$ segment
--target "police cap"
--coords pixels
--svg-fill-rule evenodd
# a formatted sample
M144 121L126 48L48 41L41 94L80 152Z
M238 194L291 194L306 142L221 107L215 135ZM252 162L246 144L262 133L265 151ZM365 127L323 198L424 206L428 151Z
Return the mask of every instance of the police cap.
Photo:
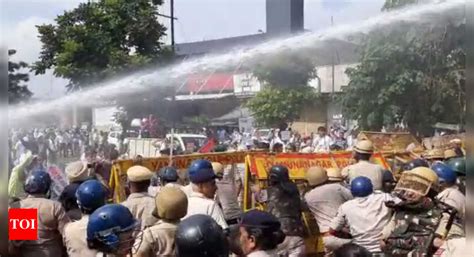
M271 230L276 231L280 229L281 225L281 224L275 216L267 212L259 210L254 209L247 212L242 215L241 219L240 226L244 227L255 228L259 228Z
M143 166L137 165L130 167L127 171L127 176L129 181L132 182L136 182L149 181L153 175L154 173L152 172L147 168Z

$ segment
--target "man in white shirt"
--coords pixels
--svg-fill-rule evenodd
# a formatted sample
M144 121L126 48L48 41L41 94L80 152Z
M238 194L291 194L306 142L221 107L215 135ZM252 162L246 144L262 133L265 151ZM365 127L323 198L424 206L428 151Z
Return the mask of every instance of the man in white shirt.
M325 127L322 126L318 128L318 135L315 136L312 143L312 147L314 148L314 152L328 152L330 151L330 147L333 143L333 142L332 138L327 135L327 131Z
M342 231L345 226L348 226L352 237L352 242L361 246L373 253L381 252L380 243L382 239L382 232L385 226L390 222L392 215L392 210L385 205L385 202L392 201L396 203L402 202L401 200L386 193L374 192L372 184L369 178L361 176L352 180L351 185L351 193L355 198L344 203L340 206L337 215L332 221L330 227L330 231L333 235L337 232Z
M191 164L188 170L189 179L191 180L193 190L188 199L188 208L187 215L183 219L196 214L202 214L211 216L223 229L228 227L222 210L214 199L217 190L216 179L219 178L214 172L212 165L208 160L198 159Z

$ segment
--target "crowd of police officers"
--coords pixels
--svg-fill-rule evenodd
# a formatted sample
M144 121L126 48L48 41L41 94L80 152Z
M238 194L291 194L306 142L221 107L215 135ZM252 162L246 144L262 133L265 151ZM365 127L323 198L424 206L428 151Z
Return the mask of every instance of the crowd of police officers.
M391 172L369 161L374 150L371 141L361 140L354 148L355 163L341 170L312 167L306 171L306 186L302 191L290 177L288 168L281 165L272 166L268 172L268 182L264 188L254 181L251 187L256 203L264 203L265 211L254 209L243 213L238 202L241 185L235 186L236 178L229 174L223 165L200 159L193 162L187 170L188 185L182 185L176 168L166 167L154 173L144 166L135 165L127 170L129 194L127 200L119 204L108 203L111 193L103 181L97 179L87 163L77 162L69 164L66 171L70 184L64 189L59 202L49 199L52 182L47 172L41 170L25 171L24 178L18 176L18 182L23 185L24 192L10 201L10 208L36 208L38 212L38 241L9 241L11 255L31 257L56 256L178 256L183 257L258 256L306 256L305 239L308 233L302 213L307 212L312 214L317 223L327 256L465 256L459 253L465 238L464 226L465 214L465 158L458 144L442 153L434 151L405 165L399 178L395 179Z

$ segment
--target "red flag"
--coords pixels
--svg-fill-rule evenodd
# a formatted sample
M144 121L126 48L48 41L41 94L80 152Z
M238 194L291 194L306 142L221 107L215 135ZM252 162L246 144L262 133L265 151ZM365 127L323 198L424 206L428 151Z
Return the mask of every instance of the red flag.
M213 138L209 138L205 144L197 151L200 153L207 153L211 152L214 148L216 144L215 140Z

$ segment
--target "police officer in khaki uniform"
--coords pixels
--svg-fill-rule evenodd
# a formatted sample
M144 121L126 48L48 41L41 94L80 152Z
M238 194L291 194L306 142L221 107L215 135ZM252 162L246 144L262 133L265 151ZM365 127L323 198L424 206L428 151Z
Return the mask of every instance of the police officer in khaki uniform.
M77 161L71 163L66 166L65 171L69 184L63 190L59 198L59 200L65 209L69 218L74 221L81 219L81 211L78 206L76 196L76 191L80 184L86 180L94 178L94 170L87 168L87 163L81 161Z
M238 200L238 186L233 175L234 171L232 166L231 170L224 171L224 166L220 163L214 162L212 163L213 169L217 176L221 177L223 178L216 181L216 185L218 189L216 195L216 200L220 205L223 211L226 221L228 225L232 225L237 224L242 213Z
M157 220L152 214L155 205L155 201L153 197L148 194L148 188L150 184L150 180L153 174L149 169L143 166L136 165L131 167L127 170L127 175L129 183L130 192L131 192L126 201L122 202L121 204L128 208L132 214L134 218L138 219L141 223L142 228L153 225Z
M76 194L78 205L82 213L82 217L80 220L69 223L65 226L64 233L64 241L69 257L77 257L96 256L97 251L88 248L86 239L87 235L87 224L89 220L89 215L97 209L106 203L107 196L107 192L104 186L98 180L89 180L82 183L77 189Z
M343 181L342 172L341 174L341 169L337 168L327 168L326 171L328 179L328 181L335 182L341 182Z
M306 193L304 197L306 204L314 216L318 224L319 231L323 239L324 245L326 250L326 254L329 254L336 249L347 243L351 243L350 239L339 238L334 236L329 232L332 219L335 217L340 206L347 201L353 199L351 192L338 181L329 181L329 180L326 170L320 167L310 167L306 173L306 179L309 185L312 189ZM333 175L337 176L337 174L330 174Z
M48 173L44 171L33 171L26 180L24 190L28 195L25 199L12 203L10 208L24 208L37 209L38 215L38 240L30 241L11 241L14 247L14 251L23 257L38 257L61 256L64 254L64 248L62 242L62 236L64 231L64 227L70 220L64 209L59 202L48 199L48 196L51 184L51 179Z
M350 184L354 178L361 176L367 177L371 180L374 190L382 190L383 168L379 165L371 163L369 161L373 153L374 149L372 142L368 140L362 140L357 142L356 146L354 148L354 158L358 163L345 167L342 171L342 175L346 180L347 183Z
M143 235L143 240L140 245L136 256L140 257L163 256L176 256L175 241L175 236L179 221L186 215L188 202L187 197L181 189L174 187L165 187L156 195L155 200L156 208L154 212L155 216L160 219L156 224L144 230Z
M464 229L465 225L465 220L466 198L460 191L456 184L457 178L456 172L450 167L443 163L439 162L432 165L431 169L436 172L438 177L438 181L437 188L439 192L435 199L440 201L454 208L457 212L455 219L450 231L446 231L448 238L459 237L465 237L465 233ZM447 220L446 218L442 220L442 226Z
M229 228L226 222L221 207L214 201L217 189L216 181L219 177L214 172L211 162L201 159L199 159L192 162L188 170L189 178L192 184L193 191L188 197L188 208L186 218L195 214L202 214L211 216L223 229Z

